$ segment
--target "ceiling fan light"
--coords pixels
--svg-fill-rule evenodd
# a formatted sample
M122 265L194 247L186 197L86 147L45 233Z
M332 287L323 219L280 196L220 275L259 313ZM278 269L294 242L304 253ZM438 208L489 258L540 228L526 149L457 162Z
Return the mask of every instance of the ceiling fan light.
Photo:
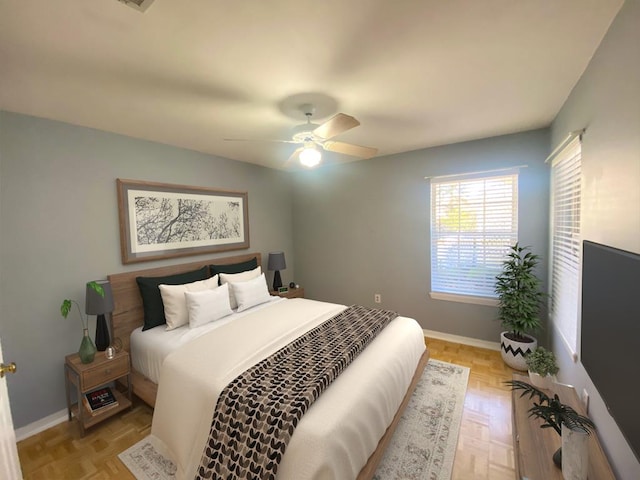
M299 155L299 159L301 164L309 168L317 166L321 160L321 154L316 148L312 147L305 147Z

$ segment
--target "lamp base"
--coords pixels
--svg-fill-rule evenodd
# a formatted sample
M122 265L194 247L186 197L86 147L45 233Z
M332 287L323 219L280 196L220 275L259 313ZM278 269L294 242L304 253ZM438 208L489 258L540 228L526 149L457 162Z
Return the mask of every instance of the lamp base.
M279 269L274 272L273 289L274 291L278 291L279 288L282 287L282 282L280 273Z
M99 314L96 319L96 323L95 344L98 351L105 351L110 343L110 336L105 317L103 314Z

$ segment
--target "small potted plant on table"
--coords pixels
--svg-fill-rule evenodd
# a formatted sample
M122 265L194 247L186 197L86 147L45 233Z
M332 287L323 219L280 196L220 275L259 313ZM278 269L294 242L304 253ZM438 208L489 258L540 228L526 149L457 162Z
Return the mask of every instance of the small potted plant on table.
M93 362L97 349L90 337L88 333L88 326L82 314L79 304L75 300L69 299L64 299L60 308L61 315L65 318L67 318L72 309L73 305L75 305L79 314L83 330L83 336L80 347L78 352L81 362L85 364ZM100 296L104 296L104 290L102 286L95 281L87 282L87 286L97 292Z
M555 376L559 370L554 353L548 350L543 347L539 346L532 352L526 355L525 360L528 368L529 378L532 384L537 387L543 389L550 389Z
M536 387L526 382L518 380L504 382L514 390L522 390L521 398L528 395L530 399L537 398L533 402L533 406L528 410L529 416L544 420L540 428L551 428L562 437L562 445L553 455L553 463L562 469L564 478L583 480L587 478L588 464L588 437L595 429L595 424L587 417L580 414L568 405L562 403L556 393L551 397Z

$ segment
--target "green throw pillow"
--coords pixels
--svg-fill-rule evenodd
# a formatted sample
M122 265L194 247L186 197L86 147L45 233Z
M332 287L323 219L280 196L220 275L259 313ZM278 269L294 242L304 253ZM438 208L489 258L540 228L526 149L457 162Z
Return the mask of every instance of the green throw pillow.
M230 274L234 274L256 269L258 265L257 262L257 257L255 257L247 261L232 264L214 265L210 265L209 267L211 271L211 276L222 273Z

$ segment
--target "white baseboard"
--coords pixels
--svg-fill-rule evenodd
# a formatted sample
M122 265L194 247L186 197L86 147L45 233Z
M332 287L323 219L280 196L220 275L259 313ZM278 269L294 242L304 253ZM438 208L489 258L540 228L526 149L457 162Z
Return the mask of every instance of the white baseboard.
M20 441L61 423L68 420L68 413L66 408L25 426L15 430L16 441Z
M477 347L491 350L500 351L500 342L493 342L467 337L450 334L429 330L423 329L424 335L431 338Z

